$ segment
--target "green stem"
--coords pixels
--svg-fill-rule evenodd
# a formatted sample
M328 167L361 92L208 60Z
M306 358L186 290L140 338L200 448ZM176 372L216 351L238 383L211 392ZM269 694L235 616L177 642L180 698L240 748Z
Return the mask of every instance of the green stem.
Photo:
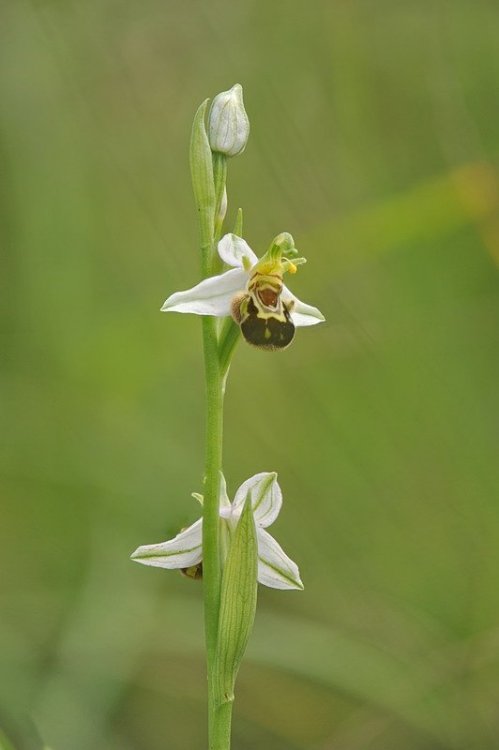
M220 472L222 467L223 414L223 394L218 355L218 344L214 318L206 316L202 321L205 367L206 389L206 431L204 497L203 516L203 569L206 643L207 647L208 668L210 672L213 666L218 629L218 615L220 603L220 571L219 509Z
M232 712L233 700L214 707L213 717L212 732L210 738L209 750L230 750Z
M220 363L215 322L213 318L206 316L203 320L203 337L205 357L206 392L206 446L203 524L203 578L208 680L209 750L230 750L230 742L232 702L219 704L216 695L217 671L219 667L216 657L220 604L221 574L221 546L219 516L220 473L222 468L222 463L224 379Z
M221 575L221 548L219 514L220 477L222 468L224 382L229 356L228 351L222 370L216 321L212 316L204 316L202 322L206 391L206 427L203 523L203 583L208 682L209 750L230 750L232 702L220 704L216 698L215 686L218 667L216 657L220 603ZM212 275L215 267L214 246L220 228L213 225L213 214L199 210L202 263L202 277L206 278ZM225 165L220 162L221 171L215 178L218 207L225 183Z
M214 319L208 316L203 319L203 337L205 357L206 392L206 445L203 526L203 578L208 679L209 750L230 750L230 735L232 704L220 706L217 701L215 689L217 668L216 653L220 604L221 572L221 554L219 514L220 473L222 465L223 415L223 381L219 362L217 334Z

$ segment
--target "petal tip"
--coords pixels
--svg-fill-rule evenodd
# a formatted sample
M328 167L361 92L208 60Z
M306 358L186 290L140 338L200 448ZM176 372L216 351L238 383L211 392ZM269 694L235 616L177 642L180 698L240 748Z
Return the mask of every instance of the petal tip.
M318 323L325 322L326 318L318 308L311 308L310 315L310 317L315 319L313 323L311 324Z
M289 578L288 580L288 584L287 588L291 590L298 590L303 591L304 589L304 584L298 574L295 578Z

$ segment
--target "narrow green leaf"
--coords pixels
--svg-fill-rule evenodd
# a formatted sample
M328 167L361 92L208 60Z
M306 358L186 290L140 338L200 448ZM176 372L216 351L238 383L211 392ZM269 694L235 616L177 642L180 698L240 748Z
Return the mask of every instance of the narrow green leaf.
M227 317L224 322L219 338L219 360L221 373L225 375L230 364L235 347L240 337L240 328L231 317Z
M212 159L212 154L209 144L205 124L206 109L209 100L207 98L199 107L194 118L192 129L190 147L190 162L192 181L196 207L201 214L201 225L210 229L211 233L207 231L204 240L212 237L213 232L216 201Z
M233 700L235 682L239 668L253 625L256 610L257 592L257 547L256 532L251 502L247 499L240 519L232 539L223 573L214 685L216 703L220 705Z
M243 211L241 207L237 210L237 214L235 224L233 231L233 233L239 237L242 237L243 227Z

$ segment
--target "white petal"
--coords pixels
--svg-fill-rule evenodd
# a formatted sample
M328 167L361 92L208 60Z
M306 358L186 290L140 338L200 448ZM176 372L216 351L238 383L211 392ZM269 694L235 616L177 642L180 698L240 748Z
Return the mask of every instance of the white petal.
M247 259L248 268L253 266L259 261L256 255L251 249L245 240L232 233L228 233L218 242L218 253L222 260L228 265L240 268L244 268L243 262L243 258Z
M304 589L303 584L300 578L299 570L297 566L284 552L278 543L269 533L262 529L257 527L258 557L258 582L269 587L280 589Z
M285 285L283 288L282 297L283 301L287 302L294 301L294 306L291 315L293 321L296 327L302 327L314 325L324 321L325 319L321 312L317 308L300 301Z
M277 517L282 506L282 493L279 485L277 481L277 474L274 472L262 472L252 477L244 482L237 491L232 505L233 513L236 517L242 512L247 495L250 494L254 517L256 525L264 528L271 525Z
M235 293L245 289L247 278L247 274L241 269L232 269L222 274L205 279L191 289L172 294L165 302L161 309L163 311L172 311L184 313L192 313L200 315L211 315L221 317L230 315L231 309L231 301Z
M202 559L202 518L177 535L174 539L161 543L141 546L131 555L132 559L142 564L172 569L189 567L198 564Z

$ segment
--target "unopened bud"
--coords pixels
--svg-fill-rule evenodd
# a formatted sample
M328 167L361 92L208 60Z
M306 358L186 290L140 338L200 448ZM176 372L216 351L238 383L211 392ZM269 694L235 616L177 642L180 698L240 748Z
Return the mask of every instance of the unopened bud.
M219 152L228 156L234 156L240 154L244 149L248 140L250 127L249 120L244 107L242 86L236 83L230 90L218 94L214 99L210 110L208 122L208 133L210 146L213 152Z

